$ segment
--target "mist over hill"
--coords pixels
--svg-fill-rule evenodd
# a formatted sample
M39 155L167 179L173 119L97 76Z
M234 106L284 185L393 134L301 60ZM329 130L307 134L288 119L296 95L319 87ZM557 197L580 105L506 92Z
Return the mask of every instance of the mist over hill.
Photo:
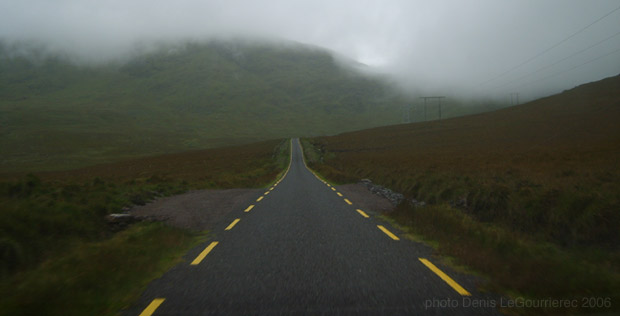
M42 163L41 167L78 164L87 160L91 163L115 158L244 143L266 139L303 135L323 135L398 122L399 114L394 92L378 79L365 76L339 66L328 52L304 46L215 41L211 42L162 46L123 61L99 65L81 65L61 56L47 55L41 48L3 45L0 51L0 142L2 149L1 167Z
M386 78L371 73L370 68L317 47L291 42L236 40L214 40L207 42L181 42L146 46L125 57L99 64L90 64L59 54L53 55L43 46L31 43L0 43L0 145L3 149L0 155L0 171L67 168L140 156L247 143L261 140L299 136L331 135L343 132L403 122L404 111L417 101L417 97L406 96L392 86ZM444 107L444 118L497 108L492 106L465 107L455 99L452 104ZM429 106L429 120L436 119L434 109ZM414 112L411 121L421 120L420 111Z

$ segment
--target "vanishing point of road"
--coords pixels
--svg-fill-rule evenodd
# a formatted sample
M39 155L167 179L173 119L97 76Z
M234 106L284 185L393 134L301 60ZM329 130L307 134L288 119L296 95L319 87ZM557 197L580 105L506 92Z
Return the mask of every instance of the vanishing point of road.
M150 284L135 305L124 311L123 315L396 315L487 315L498 314L489 295L476 292L475 277L458 273L436 262L431 256L432 250L425 246L399 236L400 232L344 196L334 187L320 179L305 166L298 140L292 140L291 159L288 171L282 178L262 194L249 201L245 208L232 213L221 226L213 229L210 240L187 254L187 259Z

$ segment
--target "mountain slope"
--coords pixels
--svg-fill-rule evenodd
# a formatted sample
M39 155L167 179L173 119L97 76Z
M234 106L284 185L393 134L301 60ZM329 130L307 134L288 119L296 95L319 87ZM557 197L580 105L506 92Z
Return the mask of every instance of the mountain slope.
M599 143L612 143L620 140L620 127L617 123L620 118L620 75L580 86L557 95L544 98L522 105L486 113L440 121L384 127L344 134L328 139L332 142L342 139L357 138L367 146L376 146L394 148L417 148L424 151L435 150L442 152L446 150L468 153L481 149L499 151L550 149L560 147L569 147L579 150L578 146L594 146Z
M620 96L620 75L581 86L559 94L522 105L487 113L440 121L382 127L315 139L315 143L326 156L327 172L344 179L372 178L416 198L439 202L466 196L470 199L476 198L468 190L473 181L500 191L489 190L488 195L497 194L497 200L481 209L471 211L486 219L503 216L510 204L532 196L509 198L512 193L523 193L524 188L535 189L544 188L552 191L548 197L551 202L567 202L559 207L585 209L611 203L605 213L617 206L620 187L620 174L617 167L620 159ZM597 230L608 226L613 220L604 216L598 226L589 222L579 229L592 230L592 236L584 237L573 231L568 235L563 235L565 227L558 223L550 237L565 241L600 237L601 243L606 240L601 236L595 237ZM534 223L526 216L513 224L526 230L559 219L549 218ZM569 200L582 195L584 204L575 201L561 201L560 192L573 192L577 195L566 195ZM425 175L438 175L434 181L422 181ZM437 180L447 175L456 182ZM613 212L608 215L619 221L620 214ZM553 209L548 205L536 211L545 212ZM510 215L518 216L523 209L519 209ZM614 234L613 238L620 241L620 235ZM591 199L583 196L593 194ZM329 155L336 155L332 160Z
M40 50L0 44L0 145L3 149L0 158L0 170L72 167L126 157L242 143L265 139L302 135L323 135L398 122L400 118L400 104L393 91L380 80L340 66L328 52L296 44L266 44L226 41L163 46L150 52L138 54L127 61L95 66L79 66L62 57L53 57Z

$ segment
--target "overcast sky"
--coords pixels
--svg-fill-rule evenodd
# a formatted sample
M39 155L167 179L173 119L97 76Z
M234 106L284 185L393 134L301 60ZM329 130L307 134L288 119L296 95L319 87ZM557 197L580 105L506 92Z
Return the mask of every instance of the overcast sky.
M271 1L213 0L0 0L0 38L7 40L37 40L45 42L55 50L65 51L91 58L110 58L131 51L135 43L168 40L201 39L230 34L281 38L321 46L392 74L403 86L422 88L434 93L449 95L464 91L502 96L519 91L522 101L620 73L620 4L619 0L457 0L453 1L377 0L275 0ZM616 11L547 52L542 53L615 9Z

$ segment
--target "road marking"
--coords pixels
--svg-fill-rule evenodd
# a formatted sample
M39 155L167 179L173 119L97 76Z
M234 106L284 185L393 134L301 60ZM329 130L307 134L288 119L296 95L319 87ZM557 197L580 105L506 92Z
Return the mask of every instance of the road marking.
M331 185L327 183L325 184L329 187L331 187Z
M157 308L163 303L165 299L163 298L156 298L143 310L139 316L148 316L152 315Z
M266 195L267 195L271 192L269 191L268 191L263 194Z
M460 294L464 296L471 296L471 294L451 278L443 272L432 263L426 259L424 258L419 258L419 262L420 261L432 271L436 274L456 291Z
M244 210L244 212L250 212L250 211L254 206L255 205L250 205L249 207Z
M352 201L351 203L348 199L345 198L344 200L347 204L352 205Z
M377 227L381 230L387 235L394 240L399 240L399 237L398 237L392 233L387 229L383 226L381 225L377 225Z
M337 192L337 195L341 197L344 196L339 192Z
M262 200L263 198L263 196L259 197L256 201L258 202Z
M330 188L334 191L335 191L337 190L333 187Z
M275 186L274 186L270 188L269 191L270 191L274 190Z
M201 252L194 260L191 264L192 265L198 265L212 250L218 243L217 241L214 241Z
M357 212L361 215L366 218L370 218L369 217L366 213L359 209L356 209Z
M229 226L224 229L226 230L230 230L241 220L239 218L235 219L232 223L231 221L231 225L230 223Z

